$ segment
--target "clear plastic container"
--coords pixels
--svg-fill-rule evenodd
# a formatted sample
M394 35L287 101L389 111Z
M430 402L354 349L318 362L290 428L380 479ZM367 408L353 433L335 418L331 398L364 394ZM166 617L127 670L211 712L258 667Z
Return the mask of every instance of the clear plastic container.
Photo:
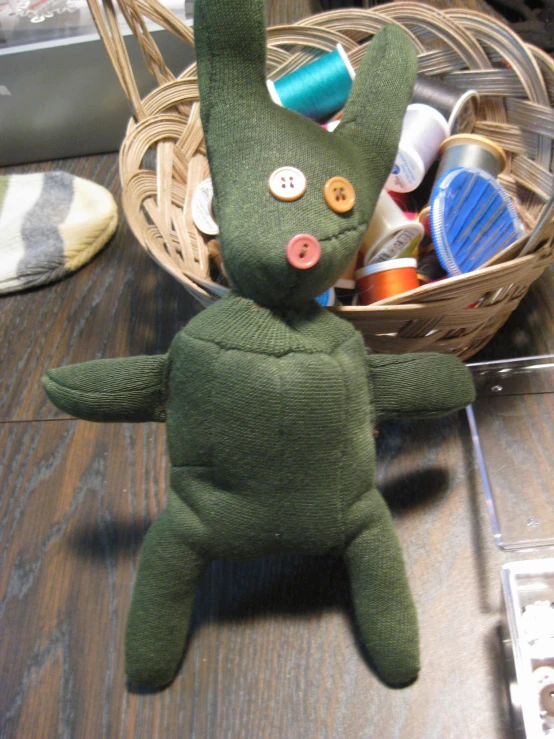
M538 739L544 737L554 737L554 559L516 561L506 564L502 569L502 584L505 608L505 619L502 625L504 653L506 660L506 675L511 706L514 734L515 738Z
M477 400L467 410L477 467L479 471L495 540L498 547L506 551L531 550L554 545L554 355L511 360L469 364L477 387Z
M0 0L0 118L2 142L0 149L0 167L76 156L119 151L131 113L127 99L94 24L86 0ZM193 49L171 33L148 21L146 25L169 68L177 76L195 59ZM146 65L137 40L126 25L121 13L116 11L119 24L140 98L144 97L157 84ZM166 0L168 7L182 18L184 9L182 3Z
M18 47L80 41L90 36L97 36L96 28L92 19L86 0L4 0L0 1L0 52ZM163 4L175 14L185 20L189 20L182 0L164 0ZM118 8L117 15L121 31L127 35L131 33ZM149 31L158 28L155 24L148 22Z

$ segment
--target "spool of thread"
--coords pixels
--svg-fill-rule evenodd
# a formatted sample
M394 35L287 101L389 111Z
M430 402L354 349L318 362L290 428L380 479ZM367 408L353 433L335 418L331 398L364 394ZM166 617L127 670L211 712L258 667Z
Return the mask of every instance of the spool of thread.
M433 108L427 105L416 103L408 106L403 122L401 136L397 155L391 173L388 178L385 186L387 190L398 192L410 192L416 189L421 183L425 175L438 155L441 144L450 134L448 123L442 114Z
M219 234L219 227L215 220L213 210L213 187L211 178L207 178L199 183L193 194L191 202L191 212L193 220L197 228L203 233L207 235L214 236Z
M390 196L399 207L403 211L407 211L411 209L411 203L412 197L407 193L403 193L391 191L387 194L391 195Z
M475 125L479 102L479 96L476 90L461 90L439 80L422 75L417 75L412 96L412 102L428 105L439 111L446 119L452 134L471 132Z
M437 181L444 172L457 168L475 168L484 170L496 178L505 168L507 161L505 153L496 143L482 136L471 134L460 134L447 138L442 144L440 149L441 159L437 174Z
M356 272L356 278L359 291L359 302L366 305L394 296L419 287L419 283L416 270L417 260L410 258L392 260L376 264L369 264Z
M416 221L410 220L387 192L383 190L380 195L371 221L359 249L363 252L363 264L377 263L397 258L411 256L415 253L424 234L424 227Z
M509 196L493 176L483 170L458 168L444 173L433 189L431 200L431 228L433 241L437 255L443 267L450 276L464 274L476 269L524 234L525 230Z
M322 56L310 63L276 81L267 80L267 86L272 99L277 104L295 111L307 117L317 120L324 118L340 110L346 104L355 76L355 72L342 46L338 44L336 50Z
M408 193L400 193L392 191L388 193L403 212L406 217L410 220L417 220L418 218L417 205L413 197Z

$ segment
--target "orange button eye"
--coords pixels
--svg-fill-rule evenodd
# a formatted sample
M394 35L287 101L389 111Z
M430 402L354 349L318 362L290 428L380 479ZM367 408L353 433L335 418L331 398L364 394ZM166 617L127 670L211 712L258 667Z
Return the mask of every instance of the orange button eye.
M355 203L356 197L354 188L350 182L344 177L337 176L329 179L325 184L323 190L324 197L327 204L330 209L337 213L345 213L351 210Z

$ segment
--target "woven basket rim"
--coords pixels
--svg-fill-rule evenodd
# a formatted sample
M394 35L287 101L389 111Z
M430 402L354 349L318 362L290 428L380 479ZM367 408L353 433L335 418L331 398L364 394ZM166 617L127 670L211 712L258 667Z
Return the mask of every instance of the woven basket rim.
M478 11L455 8L439 9L422 3L401 1L366 9L341 9L325 11L290 24L269 27L267 45L269 76L274 78L299 64L310 49L328 50L340 42L351 56L361 55L367 42L380 26L396 23L409 32L423 65L442 64L445 69L434 74L465 75L492 74L490 85L500 83L522 91L520 97L494 92L482 94L486 116L478 121L481 127L499 127L509 132L516 127L506 122L506 107L521 108L538 120L547 107L554 123L554 60L537 48L525 43L502 22ZM139 242L161 266L178 280L205 306L211 303L231 290L184 268L178 257L179 247L173 236L160 236L171 215L172 201L182 203L186 187L172 176L155 174L141 165L146 152L145 141L160 150L180 141L188 152L189 136L200 137L184 160L174 154L173 166L185 167L193 152L203 148L201 128L197 129L199 118L199 101L196 80L196 63L191 64L176 78L167 70L162 80L158 61L158 86L142 99L127 127L127 132L120 151L120 168L125 212ZM463 297L468 290L487 293L486 282L499 292L514 285L507 281L522 269L533 282L554 257L554 226L548 222L532 253L522 256L509 249L490 264L473 272L425 285L402 295L370 305L344 306L329 309L357 322L376 316L425 312L433 305L449 312L449 304L463 308ZM548 128L548 124L539 121L535 159L522 158L514 144L510 159L523 161L515 175L513 165L509 174L517 186L534 176L532 189L524 189L528 201L524 209L532 224L538 217L553 187L552 132L547 141L540 126ZM158 188L152 196L159 211L154 225L147 228L136 193L153 185L156 176ZM157 15L158 0L117 0L135 11ZM513 307L527 290L524 277L520 276ZM156 59L147 42L143 42L143 51L151 63ZM497 314L504 320L505 307L500 307ZM492 303L487 302L486 316L492 312ZM120 61L119 77L126 77ZM136 27L132 29L141 43L141 36ZM549 155L548 168L541 165ZM501 59L494 66L490 58ZM442 53L447 60L436 61ZM460 296L451 297L457 289ZM88 0L94 5L101 0ZM502 112L496 111L501 101ZM206 248L200 240L198 248Z

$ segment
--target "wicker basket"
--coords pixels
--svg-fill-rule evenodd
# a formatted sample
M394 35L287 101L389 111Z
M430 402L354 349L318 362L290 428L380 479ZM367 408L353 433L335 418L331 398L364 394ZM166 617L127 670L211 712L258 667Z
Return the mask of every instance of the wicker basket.
M420 73L439 75L455 85L476 88L482 95L476 131L496 141L508 153L508 167L500 179L519 205L532 228L542 213L541 224L533 232L527 255L521 256L529 237L523 238L484 267L470 274L440 281L366 307L341 307L333 309L357 326L374 352L439 351L469 358L490 340L553 258L554 234L551 212L544 207L554 190L552 139L554 135L554 60L541 50L523 43L507 26L488 15L463 9L438 10L422 3L396 2L370 10L352 9L328 12L312 16L294 25L268 29L268 75L275 79L311 60L317 53L332 51L340 41L356 68L372 35L384 24L399 23L408 31L417 50ZM190 28L155 0L121 0L121 11L139 42L158 87L142 101L138 94L111 0L104 0L103 11L97 0L88 1L109 55L134 112L119 155L124 207L129 224L144 249L206 307L228 291L224 286L211 280L207 238L196 229L190 213L190 201L195 187L208 173L200 118L195 64L176 79L169 71L147 29L145 18L153 20L192 45L194 37Z

